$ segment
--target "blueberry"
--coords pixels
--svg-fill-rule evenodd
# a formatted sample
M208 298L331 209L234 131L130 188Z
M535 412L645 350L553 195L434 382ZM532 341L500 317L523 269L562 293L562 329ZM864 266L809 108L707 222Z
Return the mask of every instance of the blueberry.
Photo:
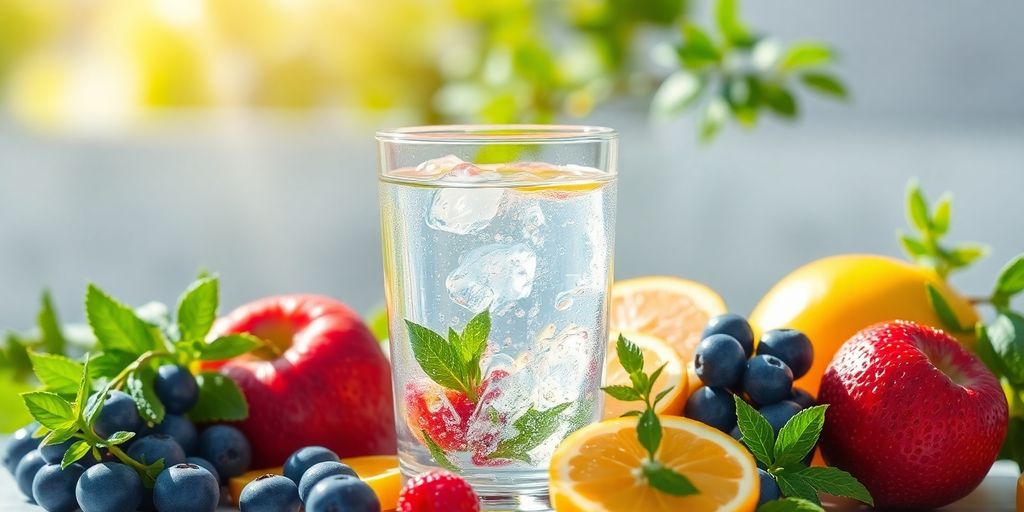
M157 510L161 512L214 512L219 502L220 496L220 490L215 477L206 470L197 465L189 464L178 464L169 467L158 475L153 491L153 501Z
M94 426L94 430L97 435L105 439L119 431L123 431L139 433L145 425L137 409L135 403L130 396L120 391L109 391ZM90 402L94 402L97 394L90 398Z
M79 508L75 491L77 483L85 468L77 464L72 464L62 470L60 464L48 464L40 468L33 479L32 490L35 502L47 512L73 512Z
M781 491L775 479L763 469L758 468L758 474L760 482L760 494L758 502L758 507L769 501L773 501L781 498Z
M259 477L246 485L243 489L239 499L239 507L242 512L299 512L301 504L295 483L284 476L268 474Z
M207 429L200 435L198 455L212 463L222 481L240 475L249 469L252 458L252 451L250 443L241 431L234 427L226 425L216 425Z
M143 483L137 472L128 466L120 463L106 462L89 467L78 481L75 491L76 498L83 512L134 512L140 505L146 493Z
M343 463L332 461L326 461L315 464L305 471L302 476L298 488L299 496L302 502L307 502L309 494L315 485L325 478L330 476L347 475L359 478L357 474L351 467Z
M41 439L32 437L32 434L38 429L39 425L34 422L17 430L12 435L7 441L4 447L2 459L3 466L13 475L20 460L27 454L39 446Z
M801 409L799 405L791 401L786 400L762 407L758 410L772 427L776 435L791 417L798 413Z
M743 379L743 388L752 401L760 405L772 404L788 398L791 392L793 380L793 374L786 364L776 357L769 355L759 355L750 359L747 364Z
M745 318L737 314L731 313L727 313L710 319L703 331L701 337L703 339L715 334L725 334L731 336L739 342L748 358L752 355L754 348L754 339L753 330Z
M702 340L696 348L694 362L696 374L706 386L717 387L730 387L735 385L741 380L745 367L747 359L743 348L735 338L724 334L714 334Z
M790 396L788 399L796 403L803 408L808 408L817 405L816 398L808 392L799 388L793 388Z
M199 395L198 385L193 375L186 368L171 364L159 366L154 383L155 393L169 414L182 414L187 412L197 403Z
M700 388L693 393L687 401L684 413L686 417L696 420L725 432L729 432L736 424L736 417L734 395L726 389L709 387Z
M203 458L199 457L187 457L185 462L191 464L199 466L207 470L217 479L218 483L220 482L220 478L218 473L215 467L207 460Z
M144 464L152 464L163 458L165 468L185 462L185 452L181 447L172 437L162 434L151 434L136 440L128 449L127 453L131 458Z
M186 454L190 454L195 453L198 445L198 436L197 429L191 421L183 416L171 414L167 414L161 423L152 428L151 432L161 434L170 435L182 448Z
M762 335L757 348L757 354L773 355L781 360L791 369L794 379L798 379L806 374L812 365L814 352L812 343L806 335L799 331L791 329L779 329L768 331Z
M305 508L305 512L330 512L343 510L347 512L380 512L381 506L377 496L367 484L358 478L345 475L326 477L316 485L310 493Z
M305 471L317 463L329 461L339 462L340 460L337 454L327 448L320 446L310 446L298 449L285 461L283 474L297 484L300 483L301 478Z
M32 486L33 480L38 470L47 464L38 450L33 450L20 459L15 471L15 476L19 490L27 497L34 502L32 490Z

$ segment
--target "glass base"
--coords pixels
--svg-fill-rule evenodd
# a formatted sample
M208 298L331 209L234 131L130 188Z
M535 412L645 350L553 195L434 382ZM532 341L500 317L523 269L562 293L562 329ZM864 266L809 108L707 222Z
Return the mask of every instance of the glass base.
M522 470L504 471L491 468L481 468L466 472L462 472L460 476L469 483L480 498L481 509L489 511L544 512L553 510L549 500L548 473L546 469L527 471ZM415 475L439 468L402 460L400 466L403 482Z

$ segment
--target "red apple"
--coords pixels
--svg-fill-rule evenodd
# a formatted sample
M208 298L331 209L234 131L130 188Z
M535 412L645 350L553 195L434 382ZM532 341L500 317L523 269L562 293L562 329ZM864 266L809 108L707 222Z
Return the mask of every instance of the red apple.
M940 507L964 497L982 481L995 459L1006 434L1008 418L1007 402L998 382L981 361L943 331L905 321L898 321L872 326L858 333L839 349L824 373L818 397L820 402L829 404L821 440L822 453L827 463L850 472L870 491L877 507L889 509L919 509Z
M344 304L327 297L311 295L286 295L266 298L244 305L218 321L214 328L216 335L247 332L270 342L267 347L223 365L220 370L238 383L249 404L249 417L238 425L252 443L254 468L281 465L289 455L299 448L312 445L326 446L342 457L396 453L396 440L390 367L377 341L356 314Z

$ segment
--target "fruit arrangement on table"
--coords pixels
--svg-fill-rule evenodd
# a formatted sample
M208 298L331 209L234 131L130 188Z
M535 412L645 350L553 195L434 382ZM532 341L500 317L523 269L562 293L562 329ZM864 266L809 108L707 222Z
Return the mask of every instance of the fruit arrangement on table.
M900 237L918 265L875 255L843 255L812 262L778 282L748 318L729 312L721 298L707 286L674 277L647 277L616 282L609 301L612 339L606 357L604 419L569 433L556 448L549 467L551 503L559 511L644 510L822 511L821 495L845 497L885 509L937 508L955 501L977 487L996 458L1024 460L1024 317L1011 310L1011 298L1024 291L1024 256L1005 266L990 297L967 300L946 282L947 275L984 254L975 246L948 247L940 242L949 225L948 199L930 211L919 190L910 188L908 215L920 234ZM330 511L475 512L482 506L473 488L454 472L431 471L402 482L396 456L394 405L389 363L376 338L353 310L330 298L305 295L270 297L245 305L218 319L218 277L203 274L180 298L173 320L164 308L132 309L90 284L85 309L96 344L83 358L62 355L63 334L48 300L40 317L40 341L5 346L3 364L29 364L41 388L21 395L35 422L17 431L4 447L3 463L26 498L48 512L211 511L224 504L246 511ZM467 450L457 397L444 397L456 407L449 418L435 412L428 391L407 388L400 394L414 426L443 450ZM506 376L488 372L461 391L468 407L487 400L488 384ZM996 312L986 325L974 305L990 304Z

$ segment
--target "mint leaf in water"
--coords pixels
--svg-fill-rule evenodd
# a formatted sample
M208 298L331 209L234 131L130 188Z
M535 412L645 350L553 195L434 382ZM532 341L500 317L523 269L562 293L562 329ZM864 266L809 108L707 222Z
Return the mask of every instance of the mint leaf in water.
M235 381L219 373L213 372L204 372L197 375L196 379L199 386L199 399L196 405L189 411L188 415L191 420L198 423L202 423L218 421L237 421L244 420L248 415L248 405L244 396Z
M427 448L436 463L444 469L454 472L458 472L459 468L452 463L447 457L444 451L429 435L425 430L421 430Z
M741 440L750 450L761 466L767 468L773 466L775 447L775 436L772 427L762 415L738 396L734 396L736 406L737 424L742 436Z
M192 283L179 300L177 311L178 332L181 340L202 340L210 330L215 320L218 306L218 281L216 277L205 277Z
M572 404L567 402L542 411L536 409L531 406L524 414L514 421L513 426L517 432L514 437L500 441L495 451L487 456L491 459L512 459L532 463L528 453L549 438L558 428L562 424L559 416Z
M80 382L82 377L83 365L65 356L56 354L28 352L32 365L33 371L46 390L63 395L73 395L78 391Z
M814 449L824 425L826 405L822 405L809 408L799 412L790 419L779 432L774 448L774 462L776 466L785 467L802 461L806 455Z
M97 338L99 345L105 350L118 350L138 354L154 349L157 345L149 326L137 316L132 309L114 299L93 284L89 284L86 299L86 314L88 322Z
M411 347L415 358L426 375L438 384L446 388L460 391L469 396L475 397L475 391L468 383L468 376L461 349L430 329L410 321L405 321L409 334Z
M467 324L462 334L461 339L464 359L467 363L480 356L486 348L486 347L491 328L491 322L488 310L485 310L472 318Z

